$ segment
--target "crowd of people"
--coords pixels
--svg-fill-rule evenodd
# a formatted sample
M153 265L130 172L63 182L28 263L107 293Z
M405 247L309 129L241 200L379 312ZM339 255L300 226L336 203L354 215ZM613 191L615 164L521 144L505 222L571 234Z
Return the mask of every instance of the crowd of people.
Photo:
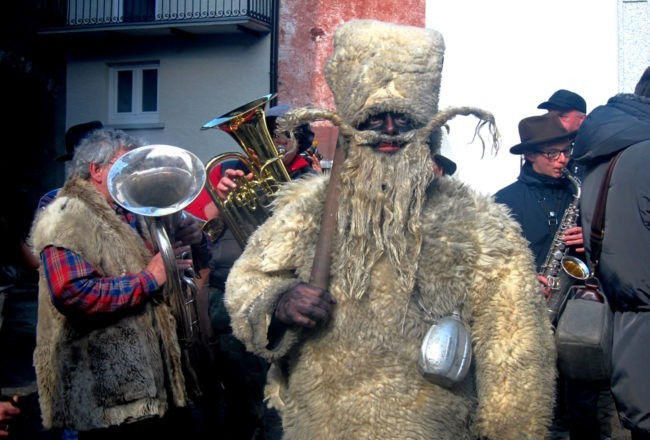
M183 220L172 225L174 268L170 266L147 220L123 208L108 188L112 164L147 141L95 121L71 127L66 135L66 178L64 184L42 196L29 231L11 243L13 261L2 261L2 288L23 276L34 283L38 312L32 344L38 426L18 434L18 421L25 417L25 396L11 395L0 401L0 437L58 439L102 439L151 435L160 438L212 438L242 440L389 438L603 440L611 437L613 421L628 431L632 440L650 440L650 402L647 376L650 354L643 344L650 332L650 273L644 257L650 248L650 182L644 168L650 149L650 66L643 73L633 93L621 93L589 112L583 97L562 88L536 107L548 111L519 121L520 142L509 149L523 160L517 180L491 196L478 193L453 176L457 164L440 154L442 129L455 115L474 115L481 126L495 124L490 112L477 108L438 109L444 51L443 36L434 30L370 20L353 20L338 27L324 73L337 107L331 118L340 133L332 171L323 172L315 149L312 114L283 105L268 108L265 121L290 179L275 187L268 216L243 243L228 221L214 237L201 226L223 216L224 202L255 175L247 164L233 158L212 169L207 178L215 191L205 190L184 209ZM561 252L589 262L589 233L600 182L612 157L620 154L611 182L606 215L607 227L597 273L615 315L611 384L575 383L557 374L553 327L545 303L557 287L546 268L561 239ZM210 381L200 381L188 364L188 353L176 330L179 317L169 299L179 287L168 278L175 273L189 279L199 272L197 292L209 315ZM281 130L278 120L300 118L290 132ZM444 343L466 340L465 350ZM580 213L568 225L569 209ZM453 330L442 325L455 318Z

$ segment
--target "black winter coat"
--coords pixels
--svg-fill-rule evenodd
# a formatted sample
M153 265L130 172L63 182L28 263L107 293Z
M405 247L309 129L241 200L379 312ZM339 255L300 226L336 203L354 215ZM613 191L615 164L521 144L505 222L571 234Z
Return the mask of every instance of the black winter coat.
M556 232L565 211L573 199L575 188L567 179L558 179L538 174L533 169L530 162L526 162L522 168L517 181L499 190L495 195L496 202L507 205L510 209L513 216L522 227L523 233L535 257L535 261L538 273L543 264Z
M610 159L619 151L625 150L616 165L611 179L605 216L605 232L597 274L615 312L612 370L612 389L622 424L629 429L638 429L650 434L650 193L650 99L631 94L621 94L609 99L608 103L593 110L583 123L576 139L574 158L585 167L581 205L582 224L585 237L589 237L593 213L601 181ZM590 244L586 239L585 246L589 256Z

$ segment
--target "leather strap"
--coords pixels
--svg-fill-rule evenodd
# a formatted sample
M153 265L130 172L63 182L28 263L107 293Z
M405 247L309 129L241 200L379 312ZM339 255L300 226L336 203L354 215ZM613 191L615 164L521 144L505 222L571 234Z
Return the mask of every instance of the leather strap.
M590 258L592 266L592 273L595 273L595 269L599 262L599 259L602 248L602 243L604 236L604 230L605 214L609 185L613 171L615 165L621 155L626 150L621 150L611 160L601 183L599 194L594 211L594 216L592 220L590 237L591 249Z

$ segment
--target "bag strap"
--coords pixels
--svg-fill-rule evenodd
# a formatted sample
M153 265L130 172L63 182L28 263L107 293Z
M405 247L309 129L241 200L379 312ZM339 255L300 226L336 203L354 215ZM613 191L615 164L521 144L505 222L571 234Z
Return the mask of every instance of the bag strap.
M592 266L591 271L595 275L595 269L599 262L599 259L602 248L602 243L604 236L604 228L605 214L609 185L613 171L615 165L624 150L620 150L611 160L601 183L600 189L594 212L594 216L592 220L590 237L591 249L590 258Z

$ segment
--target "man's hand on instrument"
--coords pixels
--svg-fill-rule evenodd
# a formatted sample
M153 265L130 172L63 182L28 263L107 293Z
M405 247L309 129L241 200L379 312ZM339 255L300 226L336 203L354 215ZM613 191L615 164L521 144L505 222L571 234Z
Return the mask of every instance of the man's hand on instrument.
M237 182L245 177L246 179L251 180L253 179L253 173L245 174L244 170L236 169L226 169L224 174L219 181L215 189L218 196L221 200L226 200L229 193L236 189L238 185Z
M337 302L329 291L317 287L309 284L301 283L284 293L279 300L275 310L275 318L287 325L297 325L305 327L312 328L319 324L326 322L331 317L333 306Z
M580 226L576 226L567 229L564 234L563 239L564 243L568 245L568 246L580 246L576 248L576 252L584 252L584 241L582 229Z
M152 258L145 269L151 273L158 284L160 286L164 285L167 279L166 267L163 258L162 253L158 252ZM191 257L191 247L188 245L182 245L179 241L174 245L173 252L176 257L175 261L176 267L181 273L187 269L192 267L193 263Z
M176 228L174 234L175 240L180 241L186 245L198 245L202 243L203 237L202 225L196 218L191 215L184 215L181 223Z
M323 173L319 157L314 153L309 154L309 152L306 156L306 158L310 164L313 169L319 173Z

